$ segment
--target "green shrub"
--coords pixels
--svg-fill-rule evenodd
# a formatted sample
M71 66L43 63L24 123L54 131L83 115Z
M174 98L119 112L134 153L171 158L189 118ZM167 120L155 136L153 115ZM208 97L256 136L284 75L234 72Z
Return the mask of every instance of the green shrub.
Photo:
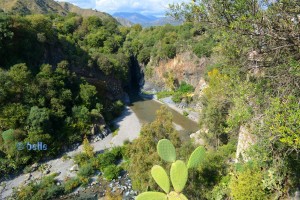
M70 193L71 192L81 184L79 178L75 177L73 178L71 178L67 180L64 184L64 189L66 193Z
M121 168L116 165L110 165L104 168L104 176L107 180L111 180L118 177L121 171Z
M183 81L180 85L177 91L178 92L183 93L194 92L194 87L192 85L188 84L187 83Z
M172 98L172 99L175 103L179 103L182 101L182 97L183 98L181 93L177 92L175 92Z
M187 117L189 114L187 111L183 111L183 115Z
M235 199L243 200L254 199L258 199L262 200L264 199L268 199L266 194L264 190L263 189L262 183L263 175L260 169L247 169L243 171L238 173L237 176L233 176L230 182L229 187L231 191L231 196Z
M97 158L98 161L100 166L100 170L103 171L104 169L105 168L110 165L114 164L116 159L114 154L111 152L107 151L107 152L98 155Z
M115 161L117 159L121 159L123 157L124 151L124 147L114 147L110 152L114 155Z
M159 92L156 94L158 99L160 99L171 96L174 94L174 91L163 91Z
M78 176L84 177L88 177L92 175L93 175L94 171L91 163L87 163L85 164L79 169Z
M204 56L209 57L210 57L213 51L213 47L215 46L215 42L213 38L209 37L206 38L195 44L193 48L193 52L200 58Z
M75 155L74 160L74 162L80 166L81 166L88 162L89 158L87 154L83 153L78 153L80 154Z

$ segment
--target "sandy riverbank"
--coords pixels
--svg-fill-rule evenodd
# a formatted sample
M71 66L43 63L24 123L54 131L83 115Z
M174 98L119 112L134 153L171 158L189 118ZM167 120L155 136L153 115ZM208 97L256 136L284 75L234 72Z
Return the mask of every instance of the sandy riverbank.
M127 140L131 141L138 137L141 129L141 124L135 113L127 106L121 115L121 116L114 120L114 124L119 128L118 135L113 137L111 133L104 139L91 144L96 152L97 152L116 146L121 146ZM50 165L50 173L56 173L54 172L60 173L56 180L63 181L65 177L71 177L76 176L76 172L71 172L70 169L74 164L72 157L81 152L82 152L82 144L76 150L68 152L67 155L72 158L64 161L62 157L44 163ZM4 183L5 187L3 191L0 195L0 199L5 199L12 194L14 188L18 187L27 183L31 180L41 177L41 172L37 171L31 173L31 177L28 181L28 174L23 174L18 176L13 179L5 181L1 185ZM4 186L0 186L0 190L1 192Z

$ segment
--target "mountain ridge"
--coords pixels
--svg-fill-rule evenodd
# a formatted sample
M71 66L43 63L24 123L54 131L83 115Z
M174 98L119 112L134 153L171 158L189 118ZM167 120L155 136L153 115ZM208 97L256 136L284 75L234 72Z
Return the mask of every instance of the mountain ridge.
M122 21L128 21L133 23L131 24L140 24L145 27L154 26L159 26L167 24L178 25L182 23L169 17L158 17L151 15L144 15L140 13L134 12L117 12L112 15L112 16L118 20L121 24L123 24Z
M66 2L57 2L53 0L0 0L0 7L3 11L8 13L25 15L34 14L52 14L52 13L61 15L65 16L69 13L74 13L84 16L82 17L97 16L101 18L101 19L112 20L118 23L117 20L107 13L91 9L84 9L70 3Z

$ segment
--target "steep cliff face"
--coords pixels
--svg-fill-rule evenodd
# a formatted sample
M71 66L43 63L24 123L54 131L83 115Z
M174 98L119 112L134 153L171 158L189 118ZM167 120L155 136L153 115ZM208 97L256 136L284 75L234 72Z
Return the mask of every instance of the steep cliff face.
M207 62L207 58L199 58L191 52L186 52L179 54L174 58L172 59L159 61L156 65L151 62L145 67L145 88L148 89L152 87L158 90L168 90L168 79L173 79L175 84L179 84L184 81L189 84L190 84L196 88L196 92L199 92L205 83L203 78L205 69Z

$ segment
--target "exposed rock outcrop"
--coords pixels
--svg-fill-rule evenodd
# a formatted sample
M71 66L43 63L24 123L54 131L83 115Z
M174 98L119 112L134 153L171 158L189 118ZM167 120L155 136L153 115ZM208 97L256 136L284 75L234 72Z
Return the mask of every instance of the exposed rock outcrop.
M257 142L257 137L249 132L247 128L241 125L239 133L238 144L236 154L236 162L240 161L241 158L244 161L248 161L249 159L246 154L245 152L253 145Z

